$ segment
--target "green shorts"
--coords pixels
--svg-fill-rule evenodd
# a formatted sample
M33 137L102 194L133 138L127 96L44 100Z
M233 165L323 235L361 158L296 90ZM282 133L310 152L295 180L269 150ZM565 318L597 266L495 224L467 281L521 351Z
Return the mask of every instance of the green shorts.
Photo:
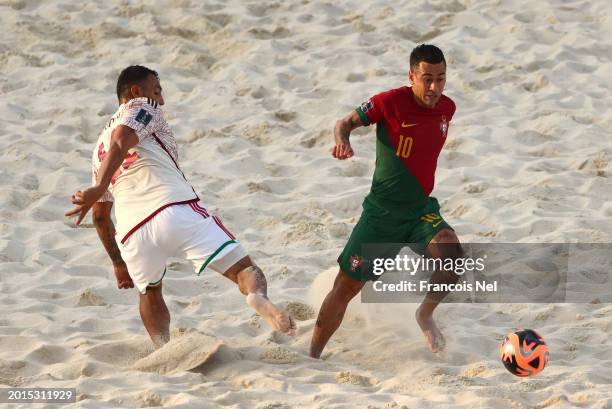
M425 249L433 237L441 230L447 228L452 229L441 216L439 202L433 197L429 197L425 205L412 216L401 218L393 215L389 212L370 203L366 200L363 204L363 212L347 243L338 259L340 269L356 280L364 281L373 280L362 274L361 268L362 260L362 245L378 243L411 243L412 250L420 254L424 254ZM387 257L395 257L397 254L388 254Z

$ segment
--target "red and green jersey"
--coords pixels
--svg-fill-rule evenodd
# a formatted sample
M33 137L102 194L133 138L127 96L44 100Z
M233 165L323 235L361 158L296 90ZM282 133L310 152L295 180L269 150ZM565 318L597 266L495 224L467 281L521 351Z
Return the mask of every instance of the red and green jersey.
M377 124L376 162L371 191L365 200L398 216L406 216L425 205L427 198L433 189L437 160L446 139L449 124L455 111L455 103L443 94L435 107L430 109L422 107L415 102L411 87L405 86L375 95L356 109L364 125Z

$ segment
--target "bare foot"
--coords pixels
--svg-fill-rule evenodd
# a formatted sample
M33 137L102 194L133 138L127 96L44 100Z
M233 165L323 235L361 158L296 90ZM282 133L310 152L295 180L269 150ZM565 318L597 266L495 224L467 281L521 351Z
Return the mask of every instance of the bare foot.
M434 353L440 352L445 348L446 342L444 337L435 323L431 314L424 314L420 307L419 307L416 312L415 316L416 320L424 334L430 350Z
M283 309L275 305L267 298L260 294L250 293L246 298L247 304L252 308L274 329L286 335L291 336L295 335L296 325L291 316Z
M158 349L162 347L167 343L169 342L170 338L169 334L158 334L150 337L155 347L155 349Z

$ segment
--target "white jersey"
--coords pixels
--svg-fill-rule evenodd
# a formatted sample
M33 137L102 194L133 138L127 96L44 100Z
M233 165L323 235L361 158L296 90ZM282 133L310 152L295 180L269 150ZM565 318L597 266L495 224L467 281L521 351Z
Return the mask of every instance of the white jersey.
M98 138L92 157L93 184L96 183L98 171L110 145L111 135L115 128L120 125L128 126L134 130L139 140L138 144L129 150L122 164L113 176L109 188L100 201L115 201L116 229L122 244L136 230L163 209L171 205L198 201L197 195L178 166L177 144L173 134L163 116L162 112L154 100L146 98L137 98L122 104L110 120Z

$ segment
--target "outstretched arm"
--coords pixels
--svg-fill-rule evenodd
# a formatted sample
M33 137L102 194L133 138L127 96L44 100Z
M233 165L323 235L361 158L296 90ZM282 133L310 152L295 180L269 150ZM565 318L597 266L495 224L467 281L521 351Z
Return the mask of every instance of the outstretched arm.
M115 230L111 215L111 210L114 202L96 202L93 206L93 222L96 228L98 235L108 254L112 262L119 289L133 288L134 285L128 273L127 267L121 255L115 239Z
M138 137L133 129L124 125L119 125L112 133L109 149L107 154L101 164L98 174L98 179L96 185L82 191L77 191L72 197L72 203L77 206L64 214L68 216L78 215L76 223L78 226L89 210L97 200L101 198L108 188L113 175L122 163L126 155L130 149L138 144Z
M335 146L333 147L331 152L333 157L342 160L352 157L354 153L349 141L350 133L355 129L363 125L363 124L357 112L354 111L342 119L337 121L334 130Z

